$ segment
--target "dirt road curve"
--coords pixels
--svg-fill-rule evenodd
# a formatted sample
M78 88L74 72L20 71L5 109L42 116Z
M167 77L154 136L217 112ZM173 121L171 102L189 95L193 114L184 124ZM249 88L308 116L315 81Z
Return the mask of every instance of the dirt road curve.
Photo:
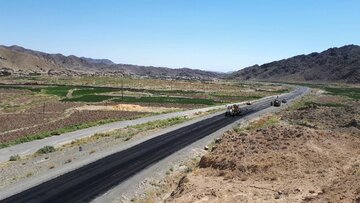
M80 168L34 187L0 201L1 202L38 202L89 202L92 200L148 166L155 163L160 160L182 148L238 120L241 117L226 117L223 115L218 115L213 117L159 136L139 144L126 150L116 153ZM250 114L269 107L271 98L258 101L247 108L246 114ZM306 92L308 88L298 88L297 90L284 96L288 99L294 98Z

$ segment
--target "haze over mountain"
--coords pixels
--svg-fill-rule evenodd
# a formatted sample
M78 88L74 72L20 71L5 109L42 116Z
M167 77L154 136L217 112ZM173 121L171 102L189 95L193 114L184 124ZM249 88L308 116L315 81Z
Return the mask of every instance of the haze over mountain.
M313 53L306 55L301 55L261 65L256 65L242 69L232 73L220 73L186 68L174 69L161 67L143 66L124 64L116 64L110 60L106 59L95 59L83 57L78 57L73 55L67 56L60 54L50 54L23 48L19 46L0 46L0 75L52 75L122 75L157 78L212 80L212 79L225 78L240 80L260 81L311 82L321 83L326 82L360 83L360 46L354 45L349 45L338 48L331 48L320 53Z
M239 70L229 75L229 77L233 79L246 80L269 81L308 82L330 82L353 83L360 83L360 46L354 45L349 45L338 48L331 48L320 53L313 53L306 55L300 55L286 59L264 64L260 66L256 65Z
M83 57L78 57L73 55L67 56L60 54L50 54L23 48L19 46L0 46L0 75L7 75L11 74L22 75L91 75L123 75L144 77L159 78L186 79L192 79L207 80L221 77L225 74L215 72L184 68L174 69L162 67L142 66L126 64L116 64L110 60L106 59L95 59Z

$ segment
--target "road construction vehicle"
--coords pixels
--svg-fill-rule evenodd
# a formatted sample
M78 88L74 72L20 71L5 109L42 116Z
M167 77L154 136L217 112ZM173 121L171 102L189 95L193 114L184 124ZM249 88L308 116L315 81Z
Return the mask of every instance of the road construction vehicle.
M278 97L273 101L271 101L271 106L278 107L282 106L281 105L281 102L279 98Z
M238 106L240 105L234 104L232 105L227 106L227 109L225 113L225 116L240 116L242 112L241 113L241 108Z

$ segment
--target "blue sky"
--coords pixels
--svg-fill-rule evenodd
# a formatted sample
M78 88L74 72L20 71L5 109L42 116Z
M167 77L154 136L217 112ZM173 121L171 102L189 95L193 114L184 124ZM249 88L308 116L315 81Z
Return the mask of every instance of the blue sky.
M59 53L98 58L107 58L119 63L160 66L165 66L173 68L185 67L224 72L231 71L255 64L260 64L293 56L299 54L325 50L330 47L341 46L348 44L355 44L360 45L360 0L301 0L296 1L284 0L176 0L13 0L0 0L0 44L7 45L19 45L28 48L53 53Z

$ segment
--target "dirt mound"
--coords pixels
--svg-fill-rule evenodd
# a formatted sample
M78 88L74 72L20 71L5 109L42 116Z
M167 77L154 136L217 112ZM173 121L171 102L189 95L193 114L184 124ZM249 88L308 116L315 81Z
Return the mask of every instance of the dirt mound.
M283 126L277 127L274 126L268 129L261 129L254 133L243 133L229 132L223 135L223 141L219 143L213 152L203 157L200 162L200 167L205 168L210 167L214 169L218 169L223 171L226 170L230 172L234 175L240 176L248 173L266 172L276 163L269 160L263 161L260 165L244 162L250 157L259 154L264 154L275 153L279 151L288 151L288 149L293 147L292 144L300 147L305 144L312 133L310 130L302 127L297 127L295 128ZM333 136L332 134L327 136Z
M300 121L304 121L309 122L315 124L317 128L326 129L333 129L346 127L350 124L351 125L356 124L355 128L358 124L351 122L360 120L360 104L354 103L343 107L330 107L313 104L307 106L293 111L287 111L283 113L282 120L288 120L297 122Z
M270 202L276 201L285 202L297 202L323 200L330 202L351 202L359 198L360 184L359 166L360 158L360 140L355 137L322 130L316 130L300 126L279 125L246 133L242 132L229 131L223 135L221 142L217 144L214 150L202 158L199 164L200 168L181 182L167 201L172 202ZM351 182L343 182L347 179ZM338 188L337 191L330 188Z

